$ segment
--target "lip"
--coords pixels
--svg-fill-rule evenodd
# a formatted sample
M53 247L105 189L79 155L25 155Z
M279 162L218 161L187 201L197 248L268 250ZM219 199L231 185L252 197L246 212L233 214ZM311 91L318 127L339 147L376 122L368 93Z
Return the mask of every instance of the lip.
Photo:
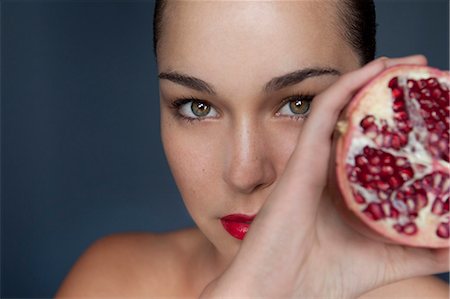
M243 240L252 222L256 215L235 214L231 214L221 218L221 222L224 228L230 235L239 240Z

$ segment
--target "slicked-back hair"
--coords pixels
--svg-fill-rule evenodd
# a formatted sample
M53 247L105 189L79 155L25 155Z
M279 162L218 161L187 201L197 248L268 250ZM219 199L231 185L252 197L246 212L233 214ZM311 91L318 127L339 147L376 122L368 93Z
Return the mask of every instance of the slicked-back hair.
M376 50L376 18L375 5L373 0L340 0L335 3L337 6L339 29L343 37L355 51L358 55L362 66L375 58ZM155 57L157 59L159 41L161 37L163 24L164 14L168 0L155 0L153 24L153 49Z

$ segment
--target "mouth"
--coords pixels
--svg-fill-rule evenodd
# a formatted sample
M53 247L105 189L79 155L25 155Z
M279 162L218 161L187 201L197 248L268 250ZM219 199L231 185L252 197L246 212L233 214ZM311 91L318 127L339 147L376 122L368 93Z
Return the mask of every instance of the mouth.
M221 222L224 228L230 235L239 240L243 240L252 222L256 215L235 214L231 214L221 218Z

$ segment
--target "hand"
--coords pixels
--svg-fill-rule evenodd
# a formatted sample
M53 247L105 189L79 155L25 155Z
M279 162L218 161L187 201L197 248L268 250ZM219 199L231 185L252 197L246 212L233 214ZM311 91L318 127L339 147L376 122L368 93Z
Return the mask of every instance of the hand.
M241 246L240 250L227 270L218 278L207 286L202 295L206 297L226 297L313 298L317 297L330 298L356 298L367 291L395 281L412 277L448 271L449 267L448 249L422 249L382 243L371 239L356 232L344 222L338 214L327 189L327 176L334 128L340 114L355 92L375 76L388 67L398 64L418 64L425 65L427 62L424 56L411 56L397 59L380 58L357 70L344 75L334 84L315 98L312 111L302 130L297 144L287 164L286 169L255 219Z

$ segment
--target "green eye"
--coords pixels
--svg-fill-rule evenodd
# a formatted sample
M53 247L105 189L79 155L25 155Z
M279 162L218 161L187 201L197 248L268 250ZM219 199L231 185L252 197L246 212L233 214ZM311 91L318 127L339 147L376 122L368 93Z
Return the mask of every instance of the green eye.
M217 118L219 115L215 108L212 105L205 101L194 98L181 98L174 101L171 106L176 111L175 115L187 119L192 120L194 119L199 120L203 120L209 118Z
M297 99L299 100L291 101L289 103L289 107L291 111L295 114L305 114L309 111L310 107L310 101L306 101L301 99Z
M196 116L199 117L203 117L207 116L211 109L212 108L208 105L204 103L196 101L192 101L191 108L192 113Z
M297 116L304 117L309 114L309 113L311 109L311 103L314 96L306 96L298 95L300 96L295 96L288 98L288 100L283 107L279 110L278 115L289 116Z

